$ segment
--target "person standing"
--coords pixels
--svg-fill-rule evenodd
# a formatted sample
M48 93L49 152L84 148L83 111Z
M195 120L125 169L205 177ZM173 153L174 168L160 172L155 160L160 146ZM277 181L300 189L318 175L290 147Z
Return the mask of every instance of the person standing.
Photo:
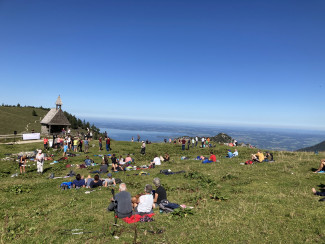
M48 148L48 139L46 136L43 141L44 143L44 150L47 150Z
M132 135L131 142L134 142L134 137Z
M182 146L182 150L185 150L185 146L186 142L185 138L182 138L181 142Z
M144 141L142 141L141 150L141 154L145 155L145 153L146 145Z
M102 151L102 137L99 137L99 150Z
M37 163L37 172L41 174L43 173L44 156L44 154L42 152L42 150L38 150L38 152L35 159L36 159Z
M140 135L138 133L137 137L137 141L140 142Z
M109 152L110 146L110 141L108 137L106 139L105 137L106 147L106 151Z
M205 139L204 137L201 138L202 148L204 147Z
M198 141L198 137L196 135L195 140L195 145L197 148Z
M25 173L26 160L27 156L25 155L23 155L20 159L19 165L20 169L20 173L22 174Z
M88 153L89 147L89 142L87 137L85 137L84 144L84 153Z
M194 137L193 139L192 137L192 147L194 147L195 141Z

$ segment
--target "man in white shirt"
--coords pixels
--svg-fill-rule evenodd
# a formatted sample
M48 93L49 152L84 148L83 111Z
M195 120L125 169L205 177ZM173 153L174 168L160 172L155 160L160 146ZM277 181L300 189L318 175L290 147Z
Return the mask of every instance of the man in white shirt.
M155 156L155 157L151 163L150 162L149 168L153 168L157 165L161 165L161 161L159 157L156 155Z

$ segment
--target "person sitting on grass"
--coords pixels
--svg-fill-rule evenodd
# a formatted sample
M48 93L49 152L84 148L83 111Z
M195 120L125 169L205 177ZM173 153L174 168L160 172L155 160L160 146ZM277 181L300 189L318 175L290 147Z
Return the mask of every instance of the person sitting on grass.
M118 170L123 171L123 168L120 166L116 157L114 153L111 158L112 164L112 170L115 172L120 171Z
M252 161L255 162L253 161L259 162L263 162L265 158L263 152L262 154L259 150L257 153L258 154L252 154Z
M151 163L150 162L149 168L155 168L156 165L161 165L161 161L159 157L157 156L159 155L155 155L155 157Z
M272 153L267 152L265 153L265 157L264 161L267 162L274 162L273 155Z
M91 160L87 154L85 161L84 159L85 164L88 168L89 165L90 167L91 165L94 161L92 159Z
M85 185L85 180L83 178L79 173L78 175L77 173L76 178L72 183L72 187L78 189L82 187L85 187L86 183Z
M170 159L170 157L168 153L165 153L164 158L163 156L164 162L168 162Z
M319 168L313 173L325 173L325 159L321 159L320 165Z
M232 158L233 156L233 154L230 149L226 150L228 151L227 154L226 158Z
M89 186L91 187L89 188L94 188L99 187L103 185L102 181L100 179L98 174L97 173L94 177L94 180L92 181L91 182Z
M159 206L162 200L167 200L167 196L165 188L162 186L159 178L155 178L153 179L153 183L156 187L156 190L154 192L154 199L155 207Z
M115 197L112 198L111 201L110 205L108 207L108 211L115 211L115 215L119 218L131 217L132 215L132 208L131 195L130 193L125 190L127 190L126 185L125 183L121 183L119 186L119 193L116 194Z
M131 163L132 163L133 160L132 159L129 154L128 154L124 161L126 162L124 163L128 163L126 164Z
M116 186L116 183L114 178L112 178L112 174L110 172L109 174L108 172L107 177L109 177L103 180L103 185L106 187L112 186Z
M146 214L153 213L153 203L152 186L148 184L145 187L145 193L140 196L137 198L135 199L137 200L135 204L134 202L134 210L136 214ZM135 200L133 199L132 199L133 201Z
M201 162L204 163L209 163L216 162L216 157L211 150L209 159L205 159Z
M237 157L238 156L238 152L236 148L233 154L233 157Z

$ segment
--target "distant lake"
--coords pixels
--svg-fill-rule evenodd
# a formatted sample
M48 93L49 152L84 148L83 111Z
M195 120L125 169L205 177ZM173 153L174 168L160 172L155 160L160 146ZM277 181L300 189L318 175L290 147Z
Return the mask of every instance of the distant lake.
M285 150L292 151L317 144L325 140L325 131L319 131L298 130L280 129L258 128L246 128L221 126L195 125L175 123L165 123L117 120L110 120L108 121L93 121L100 129L103 132L107 131L109 136L114 140L125 141L131 141L132 136L136 142L138 133L143 141L148 140L152 142L163 142L164 139L175 138L183 136L188 136L192 137L199 136L212 137L222 132L227 134L238 141L251 144L259 148L273 150Z

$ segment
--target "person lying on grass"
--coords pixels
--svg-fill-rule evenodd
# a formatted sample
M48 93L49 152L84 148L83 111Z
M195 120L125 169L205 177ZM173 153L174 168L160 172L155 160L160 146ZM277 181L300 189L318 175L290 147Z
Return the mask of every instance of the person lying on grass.
M94 180L91 181L89 186L91 187L89 188L94 188L99 187L103 185L103 183L100 179L98 174L94 176Z
M134 212L137 214L144 214L153 213L153 207L154 207L152 191L152 186L148 184L145 187L144 192L145 190L144 194L139 194L135 197L132 198L133 208L134 206Z
M114 196L111 200L111 202L109 206L108 207L108 211L115 211L116 216L119 218L131 217L132 215L132 209L131 194L125 190L127 190L126 184L125 183L121 183L119 186L119 193Z
M321 192L316 191L316 189L314 188L312 188L312 191L314 195L323 196L325 196L325 191L321 191Z
M211 150L209 159L205 159L201 162L204 163L209 163L216 162L216 157Z
M77 189L83 187L85 187L86 186L85 181L81 176L82 175L78 174L77 173L76 178L72 183L72 187Z
M321 159L320 165L319 168L313 173L318 173L324 171L325 173L325 159Z

